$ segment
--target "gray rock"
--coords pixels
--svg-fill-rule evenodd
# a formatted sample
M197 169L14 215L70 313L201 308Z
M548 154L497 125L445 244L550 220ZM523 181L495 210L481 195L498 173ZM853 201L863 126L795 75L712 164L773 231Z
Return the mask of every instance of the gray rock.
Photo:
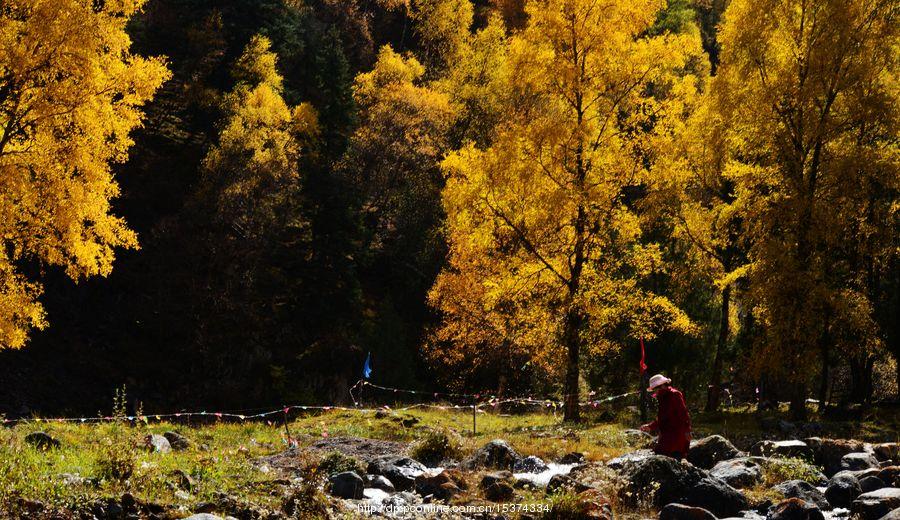
M873 452L879 461L894 461L900 463L900 443L892 442L894 443L883 443L873 446Z
M696 466L706 469L710 469L720 462L740 456L741 452L727 439L719 435L712 435L692 442L687 455L687 460Z
M832 507L839 508L849 508L853 502L862 492L860 483L856 476L849 472L840 472L832 477L829 481L824 494L829 503Z
M882 488L887 487L886 483L877 476L867 476L859 479L859 483L862 493L866 493L877 490Z
M770 509L767 515L767 520L824 520L824 516L820 509L813 504L798 498L789 498Z
M861 520L875 520L879 519L895 509L900 508L900 488L882 488L877 490L862 494L852 503L851 512Z
M349 471L335 474L329 477L330 487L331 494L337 497L347 499L362 499L365 486L364 480L354 472Z
M744 457L720 462L713 467L710 471L710 475L721 479L733 487L738 488L744 488L751 487L762 481L762 463L766 460L761 457Z
M172 449L176 451L182 451L188 449L190 446L190 441L185 437L181 435L176 432L170 431L166 431L163 435L169 442Z
M27 434L24 439L26 443L36 448L44 450L55 449L59 448L61 445L60 441L59 441L43 431L39 431Z
M587 490L592 489L592 487L578 481L567 475L558 474L551 477L547 485L546 490L546 494L554 494L561 491L566 490L576 493L580 493Z
M512 468L515 473L539 473L547 470L548 468L547 464L541 459L535 456L528 456L516 461Z
M772 441L765 440L753 445L750 450L750 454L756 456L772 457L799 458L809 460L813 460L813 454L812 450L805 442L798 440Z
M749 504L746 498L741 492L715 477L706 477L689 489L685 497L684 504L701 507L710 511L717 516L731 516L747 508Z
M408 491L414 488L416 477L421 475L426 471L426 467L420 463L408 457L396 456L387 455L375 458L368 464L367 473L384 476L393 484L396 490L401 491Z
M585 457L583 453L579 452L570 452L565 455L559 459L559 464L579 464L585 461Z
M606 463L608 467L617 471L622 470L628 465L634 463L646 460L647 459L656 456L652 450L647 449L643 449L628 453L627 453L615 458L611 459Z
M510 470L522 457L504 440L496 439L489 442L462 463L462 466L466 469L476 469L480 468L503 469Z
M811 449L813 453L813 462L822 467L826 475L831 476L841 470L841 459L846 455L850 453L866 451L867 445L861 441L846 439L832 439L826 438L812 437L804 440Z
M508 482L498 481L485 488L484 491L485 498L494 502L506 502L511 501L515 495L514 487Z
M638 501L648 501L659 507L672 503L677 503L704 508L719 516L731 516L747 508L747 500L741 493L718 478L709 476L707 472L692 465L664 456L655 455L644 458L632 459L624 462L619 471L622 475L625 484L620 491L620 497L626 505L637 505Z
M856 453L848 453L841 458L840 465L841 469L844 470L857 471L880 467L879 462L873 454L868 452L858 452Z
M716 520L716 517L710 512L702 508L688 506L681 504L673 503L665 506L659 511L659 520Z
M452 469L447 469L436 475L430 476L426 474L422 474L415 479L415 492L424 497L431 497L435 499L445 501L449 500L462 492L462 487L466 486L461 474L458 470Z
M900 508L898 508L891 511L884 516L879 519L880 520L900 520Z
M483 490L498 482L506 482L511 483L516 480L512 473L508 471L498 471L496 472L488 473L484 475L479 485Z
M150 434L145 437L144 442L146 449L152 452L165 453L169 453L171 450L171 446L168 440L164 436L156 434Z
M391 493L395 492L396 490L393 484L387 478L382 475L367 475L368 487L382 490L386 492Z
M207 513L198 513L185 518L184 520L224 520L222 517L215 515Z
M801 480L790 480L774 486L775 489L787 498L798 498L806 502L814 504L821 509L830 509L831 507L824 494L815 487L809 483Z

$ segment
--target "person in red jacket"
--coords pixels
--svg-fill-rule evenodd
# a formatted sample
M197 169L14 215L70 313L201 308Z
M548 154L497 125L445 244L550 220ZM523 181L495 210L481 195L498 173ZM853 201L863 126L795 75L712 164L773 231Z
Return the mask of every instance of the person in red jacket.
M660 374L656 374L650 379L648 391L653 393L658 402L658 415L656 420L640 427L641 431L652 432L659 432L657 443L654 451L658 454L669 456L680 460L685 457L690 446L691 434L691 422L682 392L671 386L671 380Z

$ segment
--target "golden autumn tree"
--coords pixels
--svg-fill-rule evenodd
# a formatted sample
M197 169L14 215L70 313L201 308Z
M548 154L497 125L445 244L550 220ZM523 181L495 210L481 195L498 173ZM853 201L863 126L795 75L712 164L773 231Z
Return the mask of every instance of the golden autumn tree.
M743 218L734 180L726 174L727 155L726 140L730 126L718 113L712 96L708 91L691 97L684 110L689 115L682 124L673 128L673 136L660 145L664 151L656 169L659 174L653 179L659 196L655 203L672 220L674 237L691 246L691 253L702 270L715 284L719 294L718 328L705 410L712 411L718 409L721 400L723 360L731 328L735 284L742 278L747 269Z
M305 103L291 109L282 97L283 80L276 67L276 56L270 49L270 41L264 36L253 36L231 71L237 85L223 99L224 118L220 126L217 143L209 152L203 163L202 195L213 204L220 220L246 239L260 234L276 220L277 208L291 200L299 188L299 163L301 148L316 138L318 131L317 117L313 108Z
M700 49L696 37L685 35L646 36L664 2L641 0L627 3L595 0L551 0L528 3L526 28L509 38L509 70L507 88L511 93L510 115L499 125L489 146L466 145L449 156L443 164L449 178L443 196L451 251L445 277L473 271L486 296L481 306L489 315L497 302L528 302L504 307L529 314L534 326L554 331L555 343L564 353L556 365L564 365L565 419L579 419L579 373L581 352L586 345L607 346L614 330L628 328L633 335L651 335L665 328L689 329L690 321L670 301L645 289L640 280L661 267L658 247L641 243L639 219L627 202L626 189L646 181L655 125L666 118L667 100L689 90L694 78L677 74Z
M137 247L137 238L121 218L111 214L110 201L119 193L110 164L124 161L132 141L128 134L141 123L141 107L170 75L161 59L133 56L125 26L144 2L140 0L123 0L97 3L80 0L8 0L0 8L0 238L0 347L21 347L27 341L29 329L46 325L44 313L37 299L41 291L40 281L30 279L18 269L24 261L63 267L73 280L111 272L115 247Z
M879 341L872 314L870 273L885 269L886 250L896 247L896 241L864 241L869 251L846 243L867 236L891 236L877 230L890 229L890 218L867 218L864 209L871 194L898 192L898 130L900 126L900 58L900 11L896 2L880 0L827 0L812 2L789 0L734 0L726 10L720 36L722 59L714 89L716 108L730 126L725 171L733 181L752 244L750 251L750 295L765 334L757 357L763 370L792 385L791 413L804 417L809 372L819 355L842 338L865 351L876 348ZM896 199L883 204L896 206Z

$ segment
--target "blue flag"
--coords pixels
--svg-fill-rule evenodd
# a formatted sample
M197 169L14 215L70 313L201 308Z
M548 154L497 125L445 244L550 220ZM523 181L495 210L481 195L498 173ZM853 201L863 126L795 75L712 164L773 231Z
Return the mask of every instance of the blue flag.
M366 380L369 378L372 372L371 363L371 352L369 352L365 361L363 369L363 376Z

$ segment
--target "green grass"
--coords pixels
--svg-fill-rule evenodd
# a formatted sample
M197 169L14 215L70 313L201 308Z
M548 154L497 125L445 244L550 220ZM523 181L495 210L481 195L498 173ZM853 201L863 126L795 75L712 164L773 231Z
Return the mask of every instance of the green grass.
M214 502L220 492L263 507L279 508L288 477L296 476L281 474L277 468L261 468L260 458L285 451L284 426L277 422L222 423L191 427L166 423L132 426L125 423L84 424L40 421L0 429L0 511L12 508L24 500L38 500L52 509L77 509L101 497L119 497L127 491L143 502L150 502L187 511L201 502ZM416 409L388 414L336 410L299 416L289 423L290 432L304 446L326 437L355 436L405 442L426 453L444 450L460 459L491 439L502 438L510 442L522 455L535 455L550 461L572 451L583 452L589 460L602 461L635 449L622 432L637 425L637 418L595 423L590 419L576 425L562 423L559 416L549 413L513 415L478 413L476 434L472 435L472 416L469 410ZM699 435L716 432L729 436L760 436L758 417L730 409L718 414L696 416L694 423ZM140 446L146 434L175 430L193 441L189 450L164 454L150 452ZM23 442L28 432L45 431L62 442L60 450L39 451ZM896 421L895 417L870 419L850 426L863 433ZM802 465L770 467L775 481L806 470ZM313 476L319 460L328 454L321 453L304 462ZM328 464L345 467L356 463L334 457ZM188 490L179 487L186 474L193 483ZM64 475L77 476L81 483L73 484ZM451 440L445 447L443 437Z

